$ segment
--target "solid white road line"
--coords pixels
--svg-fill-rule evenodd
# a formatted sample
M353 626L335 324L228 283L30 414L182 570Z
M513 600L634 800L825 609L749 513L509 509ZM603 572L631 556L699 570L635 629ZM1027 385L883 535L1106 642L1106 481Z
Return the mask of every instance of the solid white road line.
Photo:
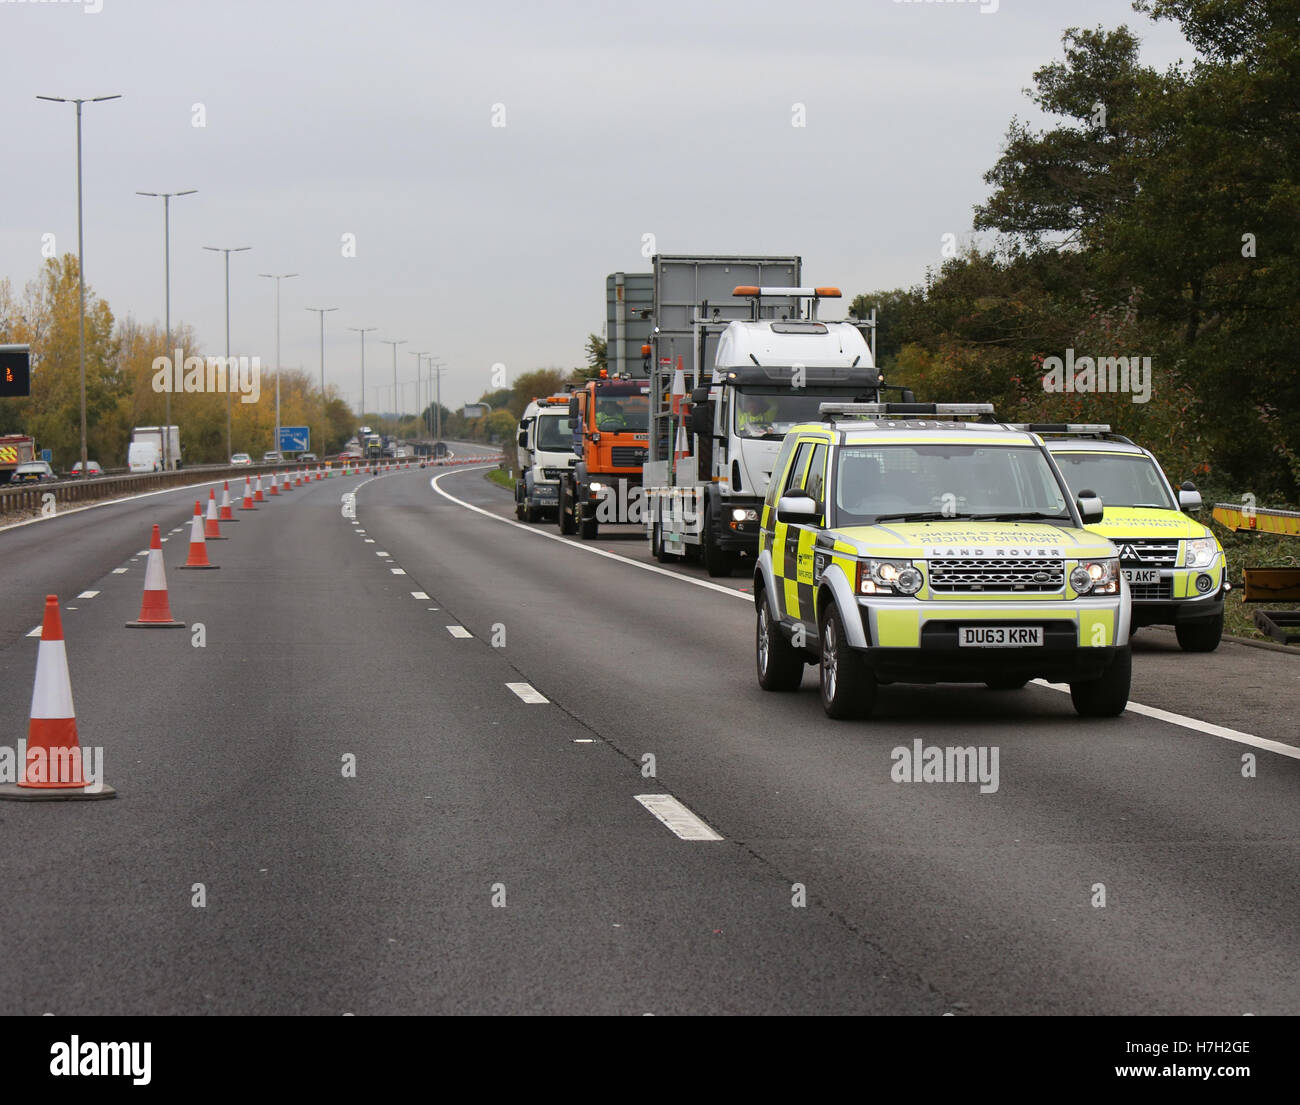
M645 794L635 796L636 800L682 840L717 841L724 839L690 810L669 794Z
M413 598L420 600L426 600L430 599L427 593L420 591L410 593Z
M449 625L446 628L453 637L463 639L472 638L473 635L464 627L459 625Z
M88 590L80 593L76 596L79 599L87 599L96 597L100 592L97 590Z
M547 704L549 700L529 684L521 682L510 682L505 684L507 688L517 695L524 702L530 704Z

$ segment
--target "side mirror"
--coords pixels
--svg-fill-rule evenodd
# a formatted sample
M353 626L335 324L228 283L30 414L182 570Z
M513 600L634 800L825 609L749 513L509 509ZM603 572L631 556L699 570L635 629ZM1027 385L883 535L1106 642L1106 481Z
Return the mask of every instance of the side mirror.
M572 396L569 401L568 409L570 425L574 426L580 413L579 400L577 396Z
M709 398L709 388L707 385L694 388L691 393L690 400L692 404L701 404L707 402Z
M525 447L527 443L527 431L521 431L518 435L517 442L520 447Z
M815 524L821 519L816 502L800 490L779 499L777 509L777 519L781 522L801 524Z
M1202 510L1202 497L1191 481L1184 481L1179 490L1178 497L1180 509L1186 512Z
M1080 491L1076 501L1084 525L1094 524L1102 521L1104 514L1104 505L1101 499L1094 491L1085 489Z
M707 438L712 436L714 417L714 405L710 402L701 402L692 407L689 418L689 428L691 433L697 436Z

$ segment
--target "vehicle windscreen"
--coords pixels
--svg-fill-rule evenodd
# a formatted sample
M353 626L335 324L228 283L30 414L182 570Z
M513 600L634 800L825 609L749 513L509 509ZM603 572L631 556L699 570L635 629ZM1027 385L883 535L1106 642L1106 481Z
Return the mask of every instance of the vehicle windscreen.
M820 419L819 405L828 398L824 392L813 394L794 394L787 390L746 389L735 393L733 405L734 432L740 437L780 439L795 425L806 422L816 422Z
M1129 454L1095 452L1075 453L1054 452L1053 456L1073 495L1077 496L1081 490L1091 490L1099 496L1105 506L1122 507L1150 507L1173 510L1179 509L1171 498L1157 466L1148 457Z
M563 414L538 416L536 433L536 449L545 451L568 452L573 448L573 432L569 429L567 410Z
M649 398L644 395L604 395L598 389L596 397L595 429L602 432L647 432L648 426Z
M1058 521L1073 524L1066 497L1043 453L1034 447L937 444L844 446L839 453L834 482L832 526L871 525L880 520L893 521L957 519Z

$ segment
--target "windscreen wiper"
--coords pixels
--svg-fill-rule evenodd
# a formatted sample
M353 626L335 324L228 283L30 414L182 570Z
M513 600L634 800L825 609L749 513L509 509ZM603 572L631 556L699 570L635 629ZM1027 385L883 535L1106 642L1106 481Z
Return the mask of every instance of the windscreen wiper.
M891 514L883 514L875 516L875 524L887 521L896 521L900 520L911 521L952 520L970 520L976 517L970 514L944 512L940 511L928 511L926 512L902 512Z
M1030 519L1036 519L1056 521L1071 521L1067 516L1058 514L1054 515L1033 511L1012 511L999 513L969 515L973 520L986 521L1006 521Z

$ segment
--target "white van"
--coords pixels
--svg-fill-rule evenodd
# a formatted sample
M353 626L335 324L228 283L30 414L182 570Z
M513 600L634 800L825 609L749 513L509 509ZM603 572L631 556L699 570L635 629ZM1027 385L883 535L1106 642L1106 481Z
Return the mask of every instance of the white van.
M131 442L128 449L128 468L130 473L149 473L161 471L162 467L161 455L157 444L152 441Z

